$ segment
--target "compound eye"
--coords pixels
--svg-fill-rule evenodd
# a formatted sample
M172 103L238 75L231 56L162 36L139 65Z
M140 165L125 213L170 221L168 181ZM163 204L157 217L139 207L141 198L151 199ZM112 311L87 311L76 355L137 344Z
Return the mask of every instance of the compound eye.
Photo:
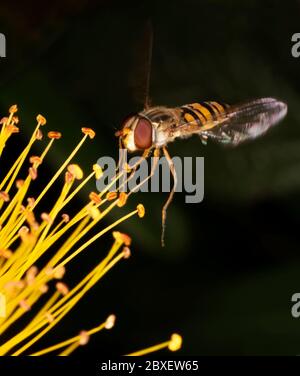
M152 146L152 125L150 121L146 119L142 118L140 118L135 128L134 133L134 140L135 146L139 149L146 149Z

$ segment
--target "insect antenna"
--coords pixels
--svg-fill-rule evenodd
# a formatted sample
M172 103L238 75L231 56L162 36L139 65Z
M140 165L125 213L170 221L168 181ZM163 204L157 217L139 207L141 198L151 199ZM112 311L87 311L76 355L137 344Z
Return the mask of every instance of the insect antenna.
M153 45L153 29L152 22L149 20L147 21L146 30L148 38L148 54L146 62L146 73L145 94L145 101L144 105L145 109L147 109L151 106L149 94L150 90L151 67L152 63Z
M140 105L147 109L151 106L149 93L150 89L151 66L152 64L153 36L153 28L152 23L150 19L146 20L148 21L144 21L141 34L138 40L135 44L134 58L134 62L131 71L129 75L129 84L134 100Z

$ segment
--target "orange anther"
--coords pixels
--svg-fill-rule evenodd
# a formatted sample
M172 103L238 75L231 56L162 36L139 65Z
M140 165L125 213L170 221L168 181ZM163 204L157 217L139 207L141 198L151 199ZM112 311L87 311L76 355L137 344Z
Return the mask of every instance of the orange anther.
M9 113L12 114L10 113L15 113L19 110L18 109L17 105L12 105L9 109Z
M10 199L9 195L8 193L4 191L0 191L0 200L1 198L4 202L8 202Z
M95 203L96 204L100 204L102 200L101 199L97 193L95 192L91 192L89 195L89 199Z
M145 209L143 205L142 204L138 204L137 206L138 216L141 218L143 218L145 214Z
M31 156L30 159L29 158L30 163L39 165L40 164L42 163L42 159L38 156Z
M106 199L109 201L111 201L117 198L118 195L117 192L108 192L106 196Z
M29 174L32 180L35 180L37 177L37 169L33 167L30 167L29 170Z
M43 138L43 134L41 130L39 128L36 132L36 136L35 134L37 140L41 140Z
M44 125L46 124L46 118L40 114L38 115L37 115L36 119L39 124L43 126Z
M80 129L82 130L82 132L86 135L87 135L92 139L94 138L96 134L94 130L90 128L84 127Z
M60 132L55 131L51 131L49 132L48 133L48 138L53 139L60 139L62 135L61 134Z
M129 247L125 246L123 249L124 258L127 259L131 256L131 251Z
M121 192L119 196L118 203L117 205L120 207L124 206L126 204L128 196L125 192Z

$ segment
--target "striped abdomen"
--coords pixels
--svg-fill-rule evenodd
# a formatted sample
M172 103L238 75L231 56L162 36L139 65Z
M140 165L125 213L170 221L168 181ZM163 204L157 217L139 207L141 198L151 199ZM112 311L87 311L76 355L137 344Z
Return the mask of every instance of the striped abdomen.
M200 127L207 128L214 126L214 122L221 118L226 112L226 110L229 106L223 103L212 101L207 102L202 102L185 105L180 107L180 109L182 112L182 121L185 123L190 123L194 125L196 124Z

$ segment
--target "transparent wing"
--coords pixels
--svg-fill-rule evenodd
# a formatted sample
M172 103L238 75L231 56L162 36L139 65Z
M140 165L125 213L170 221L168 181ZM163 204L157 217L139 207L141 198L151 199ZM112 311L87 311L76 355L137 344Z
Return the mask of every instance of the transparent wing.
M210 138L218 142L226 144L236 145L247 140L254 139L265 133L270 128L284 118L287 112L287 105L283 102L273 98L262 98L238 105L229 107L217 120L211 128L206 130L200 131L199 134L202 138Z

